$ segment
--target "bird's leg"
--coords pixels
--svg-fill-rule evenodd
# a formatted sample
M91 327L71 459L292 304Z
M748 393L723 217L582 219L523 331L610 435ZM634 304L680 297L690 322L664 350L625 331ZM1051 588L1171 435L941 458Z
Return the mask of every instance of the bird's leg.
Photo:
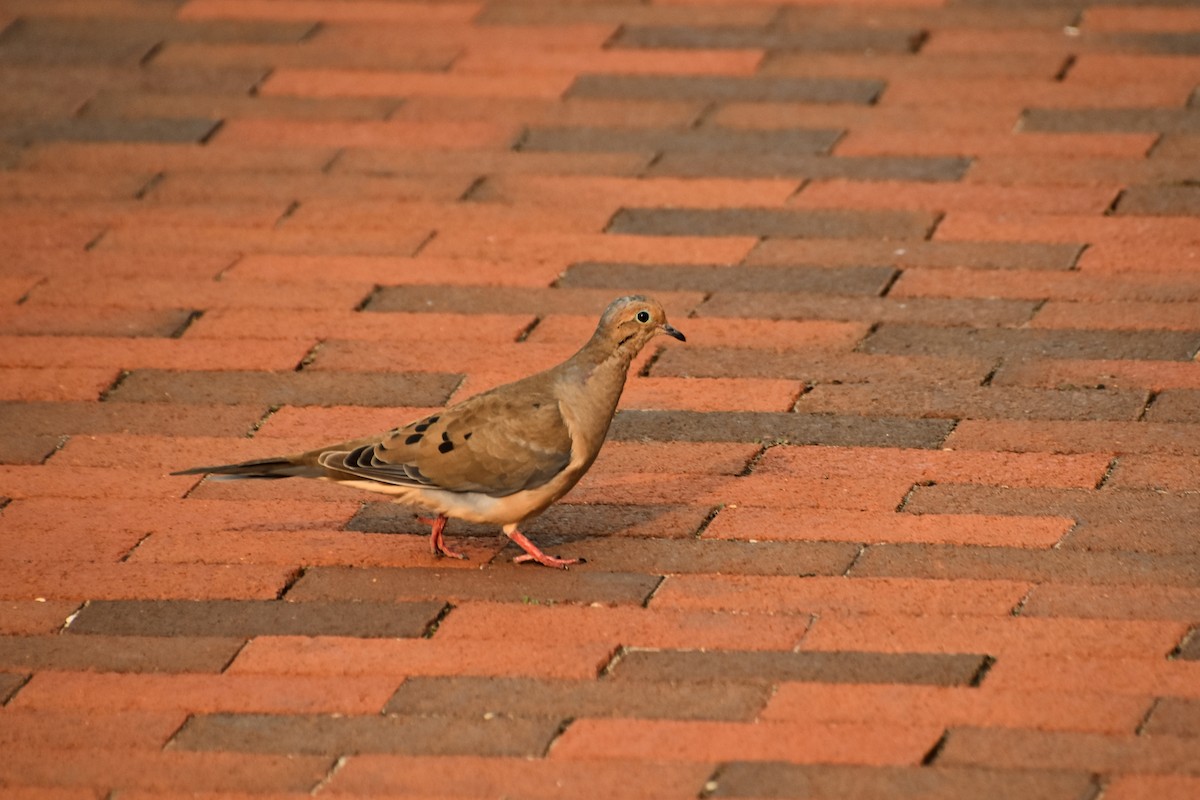
M545 566L565 569L569 565L584 563L584 559L563 559L547 555L536 546L523 534L517 528L515 524L511 524L503 526L503 531L508 538L524 550L525 554L513 558L513 563L523 563L529 561L534 561Z
M466 559L465 555L447 548L444 541L443 531L448 519L445 515L439 515L433 519L417 516L419 521L432 526L430 541L431 552L436 555L460 559Z

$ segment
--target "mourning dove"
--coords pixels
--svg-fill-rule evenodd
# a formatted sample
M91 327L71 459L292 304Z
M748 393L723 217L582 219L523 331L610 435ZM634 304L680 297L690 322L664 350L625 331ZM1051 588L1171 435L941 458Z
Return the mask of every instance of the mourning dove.
M449 517L501 525L506 536L525 551L514 562L534 561L547 566L563 568L580 560L556 558L543 553L517 527L565 495L589 469L600 451L619 400L631 362L649 340L662 333L686 342L684 335L670 325L659 302L638 295L615 299L604 311L594 334L580 350L556 367L481 393L439 412L383 434L344 442L294 455L184 470L173 474L212 474L242 478L310 477L394 496L395 502L432 511L430 544L433 554L464 558L446 546L442 532Z

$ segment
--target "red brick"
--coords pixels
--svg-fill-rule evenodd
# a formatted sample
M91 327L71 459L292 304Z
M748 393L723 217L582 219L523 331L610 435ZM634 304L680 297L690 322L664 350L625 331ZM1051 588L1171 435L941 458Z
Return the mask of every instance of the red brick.
M324 777L331 765L328 757L189 752L169 749L157 751L95 747L67 750L58 748L9 750L0 766L0 783L72 788L107 787L134 788L159 791L219 792L242 791L256 794L277 791L307 791Z
M628 383L621 400L621 408L657 409L674 408L701 411L789 411L803 388L797 381L720 378L635 378Z
M435 237L422 251L422 256L480 259L532 260L601 261L644 263L733 263L741 261L759 240L748 236L724 237L698 236L642 236L589 233L527 233L519 235L495 233L490 234L463 232L453 236Z
M1090 7L1084 11L1081 27L1089 31L1129 32L1133 31L1156 32L1170 31L1177 32L1200 30L1200 11L1193 8L1148 7L1141 9L1126 7Z
M1195 330L1200 328L1200 303L1192 302L1115 302L1111 301L1088 303L1051 301L1040 308L1029 324L1034 328L1073 328L1131 330L1163 329L1178 330Z
M1105 797L1109 800L1189 800L1200 794L1200 777L1183 775L1159 775L1137 774L1115 776L1105 787Z
M52 181L45 180L45 176L31 172L10 172L0 175L0 203L23 202L67 201L76 202L103 200L115 201L132 199L137 192L149 182L151 174L127 174L115 173L99 178L80 174L64 175L59 179Z
M650 163L651 155L646 153L537 153L481 148L456 152L451 166L440 160L434 161L424 152L383 147L369 149L360 147L346 149L331 168L333 173L387 171L437 175L448 172L456 175L466 171L476 174L507 174L604 175L639 176Z
M552 283L564 267L551 262L543 264L523 264L518 271L512 263L467 259L358 255L307 256L302 254L284 256L265 253L248 255L228 271L230 281L273 281L292 282L301 279L327 284L333 275L340 281L400 285L479 285L544 287ZM405 318L385 317L372 322L363 315L355 313L342 318L355 320L355 325L343 328L338 338L380 338L369 334L377 329L372 325L385 324L394 332L396 322Z
M286 220L285 226L324 228L354 227L364 229L387 228L395 225L396 219L403 219L410 225L435 229L442 235L452 235L458 232L498 231L517 233L557 231L587 233L601 231L617 208L571 206L557 207L553 209L530 209L499 203L473 203L389 202L379 201L359 203L318 198L304 204Z
M564 48L550 50L500 49L470 50L454 63L454 73L470 74L507 73L523 74L527 72L561 74L573 77L578 73L599 74L754 75L763 58L764 52L758 49L717 50L657 48L651 49L606 49L598 51L590 47Z
M424 176L395 176L321 173L257 172L247 171L234 174L179 172L168 174L155 184L150 194L154 200L171 203L214 202L269 198L286 203L321 198L340 198L360 201L368 197L391 201L402 200L450 201L462 196L477 177L465 173L456 181L445 175L437 180Z
M861 764L916 764L941 734L940 725L917 725L907 722L893 726L878 724L823 724L808 721L741 723L582 719L575 721L551 748L550 758L556 760L583 761L613 759L651 758L655 760L688 762L697 759L712 762L731 760L786 761L800 763Z
M331 6L317 0L287 0L281 3L270 0L191 0L179 11L179 18L187 20L224 19L307 20L346 23L381 23L402 24L459 23L468 21L481 9L476 3L448 3L429 6L418 4L381 2L377 0L350 0Z
M518 649L497 649L492 642L473 640L441 640L436 636L432 639L354 639L330 637L260 637L253 640L241 651L226 671L232 675L390 676L429 675L524 675L537 677L578 679L595 677L610 659L614 646L604 642L589 642L563 647L553 640L538 640Z
M357 70L310 70L285 68L274 71L264 84L263 91L266 95L290 95L320 97L380 97L441 96L467 98L482 96L559 98L571 84L574 74L570 72L491 71L487 73L439 72L392 72ZM512 131L506 127L494 131L480 132L476 139L464 130L464 140L476 144L502 144L508 141ZM418 132L422 144L437 146L437 137ZM403 136L404 127L398 127L396 135Z
M654 596L650 607L776 613L820 613L825 610L903 613L934 613L1007 614L1030 589L1030 583L999 581L846 578L842 577L769 577L734 575L704 576L669 576Z
M1200 475L1196 470L1196 458L1187 456L1152 455L1133 454L1120 457L1105 485L1117 488L1169 490L1200 490Z
M6 365L0 373L0 400L26 402L57 402L97 400L104 390L111 386L121 373L119 368L48 367L14 367ZM0 337L0 347L3 341L9 337Z
M837 144L834 153L840 156L891 155L966 155L970 156L1028 154L1068 156L1072 157L1089 156L1134 158L1146 155L1158 137L1153 134L1051 134L1039 133L1001 134L966 134L959 131L938 136L924 130L906 133L893 131L865 132L852 131Z
M825 614L816 622L803 641L803 650L840 650L859 649L883 652L943 652L952 653L984 651L1002 661L1009 656L1059 657L1063 659L1136 657L1156 654L1164 659L1187 630L1180 623L1152 622L1101 621L1004 616L982 617L925 615L912 617Z
M702 611L624 607L514 605L510 604L472 602L457 606L440 624L435 638L445 641L539 642L548 630L556 631L554 638L559 644L597 642L636 648L683 649L789 650L797 646L809 627L806 616L729 614Z
M1168 389L1200 389L1200 375L1192 362L1115 360L1033 359L1003 366L995 377L994 383L1040 386L1050 388L1061 386L1105 386L1115 388L1146 388L1157 392Z
M1113 695L1171 695L1194 698L1200 697L1200 662L1164 659L1161 655L1149 654L1140 658L1122 657L1093 657L1065 659L1060 656L1014 654L997 661L986 677L987 686L1002 689L1018 688L1054 691L1066 691L1083 686Z
M1061 540L1075 524L1073 519L1056 517L913 514L879 512L727 507L721 511L703 533L704 538L764 541L914 542L993 545L1039 548L1051 547Z
M1089 691L997 690L990 687L786 683L779 685L760 718L766 721L806 721L832 724L843 723L870 723L963 726L1125 733L1136 728L1152 701L1151 697L1121 696Z
M1150 88L1149 84L1157 83L1164 89L1179 89L1200 75L1200 56L1160 55L1097 52L1099 53L1082 53L1071 69L1067 81L1072 84L1087 84L1098 86L1108 83L1140 85L1144 88ZM1148 97L1139 104L1123 104L1132 107L1144 107L1155 104Z
M13 705L0 714L0 744L6 751L23 750L91 748L98 742L116 750L156 750L162 747L182 724L187 715L179 711L123 711L98 713L94 708L82 712L76 708L30 711Z
M476 122L453 123L368 121L294 121L242 119L228 121L214 137L215 145L223 148L264 147L273 143L279 146L307 148L346 147L359 147L454 151L483 147L508 148L518 133L510 126Z
M333 797L360 796L446 797L478 798L503 796L519 785L523 797L539 800L567 797L586 797L598 800L690 800L696 796L712 773L712 765L698 762L664 762L640 757L635 759L587 762L546 759L490 758L456 756L422 757L368 754L350 757L322 791Z
M1197 426L1184 423L1140 423L1093 421L1047 421L963 420L945 441L947 447L975 450L1002 450L1014 452L1042 452L1060 454L1075 454L1094 453L1103 449L1118 455L1131 452L1176 455L1193 455L1200 452L1200 444L1196 443Z
M396 120L423 121L449 121L488 120L493 122L543 126L646 128L686 127L694 123L703 111L703 103L686 100L646 102L618 99L573 98L559 99L520 97L478 97L465 104L458 98L439 96L422 96L407 99L389 118ZM528 164L526 158L550 155L513 152ZM500 172L524 172L524 169L508 169Z
M1091 488L1104 476L1111 458L1105 453L1070 456L944 449L940 450L917 450L886 448L841 448L783 445L768 449L756 467L756 472L789 475L793 477L848 477L868 475L879 479L902 478L910 482L963 483L1005 486L1053 486Z
M148 564L108 564L59 560L54 562L8 562L5 566L5 584L0 589L0 599L30 599L38 597L60 600L155 598L200 599L272 599L291 581L294 568L252 565Z
M43 671L35 675L10 705L14 711L119 713L146 712L315 714L321 713L370 714L379 713L399 683L393 678L368 677L274 676L187 673L169 674ZM183 721L178 720L171 732Z
M1070 584L1045 584L1035 587L1022 606L1021 614L1036 616L1056 616L1069 618L1190 621L1200 614L1200 590L1183 587L1156 586L1152 587L1090 586Z
M936 240L996 240L1062 242L1085 241L1100 245L1114 243L1127 246L1137 242L1152 241L1168 245L1189 243L1196 236L1194 220L1184 217L1129 217L1070 215L1043 216L952 211L947 213L939 225L935 236Z
M61 629L70 615L79 609L79 604L71 601L8 601L0 602L0 635L28 635L53 633Z
M1164 277L1182 272L1186 274L1194 274L1193 267L1200 262L1200 254L1194 245L1186 242L1155 242L1152 250L1148 249L1147 240L1131 238L1127 240L1107 241L1098 243L1081 254L1078 264L1080 269L1092 273L1116 272L1151 273L1161 272ZM1175 175L1179 174L1178 162L1170 162L1166 168Z
M285 371L294 369L318 340L293 338L270 340L241 339L237 348L224 347L220 343L180 339L43 336L0 336L0 362L6 367L17 367L32 371L40 367L51 373L44 377L30 376L44 385L53 386L54 374L59 375L68 392L77 383L76 394L98 383L101 390L110 387L120 370L147 369L192 370L234 370ZM96 399L97 392L84 397L36 398L46 400Z
M426 24L407 22L400 24L381 24L368 25L332 25L320 32L320 41L326 45L359 49L374 49L404 47L433 47L452 46L466 51L489 50L539 51L559 48L568 43L574 46L601 49L618 29L615 23L568 22L561 25L505 25L449 24L445 22Z
M103 468L72 468L68 471L60 470L51 465L0 465L0 480L5 486L5 494L15 500L49 498L97 499L104 498L139 499L143 500L177 498L185 492L193 479L186 478L178 479L144 471L116 471Z
M97 247L105 251L167 254L181 252L220 253L240 252L312 255L316 254L347 255L353 254L412 256L429 237L430 231L401 227L389 230L318 230L296 227L265 230L211 226L140 226L135 228L121 228L108 231ZM356 296L359 301L365 294L361 287L329 284L319 288L326 295ZM295 295L304 296L306 287L283 293L283 305L296 305ZM267 296L251 301L275 306L279 301ZM300 301L301 306L318 307L316 299ZM358 302L350 300L349 304L352 308Z

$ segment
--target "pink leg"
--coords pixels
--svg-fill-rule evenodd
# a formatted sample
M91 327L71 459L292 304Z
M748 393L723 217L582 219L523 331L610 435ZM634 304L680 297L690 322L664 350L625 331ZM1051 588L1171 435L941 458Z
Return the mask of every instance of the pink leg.
M513 563L523 563L529 561L534 561L545 566L565 569L570 565L584 563L584 559L562 559L547 555L542 551L517 529L516 525L505 525L503 531L510 539L524 550L525 554L513 558Z
M445 515L439 515L433 519L417 516L418 520L432 526L430 541L431 552L436 555L460 559L466 559L465 555L447 548L444 541L443 531L448 519Z

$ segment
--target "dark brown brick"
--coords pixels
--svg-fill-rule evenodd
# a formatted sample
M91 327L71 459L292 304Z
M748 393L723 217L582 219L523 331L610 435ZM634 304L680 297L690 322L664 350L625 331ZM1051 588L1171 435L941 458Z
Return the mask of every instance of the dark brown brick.
M1072 584L1044 584L1033 587L1021 608L1021 616L1133 620L1173 620L1187 622L1200 618L1200 592L1190 588L1162 587L1151 592L1144 586L1117 587L1107 586L1098 590L1095 586Z
M932 448L940 446L952 428L950 421L758 412L626 411L617 413L610 435L615 439L658 441L721 441L754 442L785 441L794 444L815 444L837 446L864 446Z
M148 57L160 42L161 36L132 21L127 25L99 25L90 20L64 20L33 17L25 17L15 21L4 30L0 42L0 63L33 64L71 64L136 66Z
M307 120L335 119L352 120L383 120L402 104L394 98L348 97L317 98L270 95L247 95L210 93L186 93L122 90L104 90L89 101L81 116L92 118L135 118L145 116L159 118L265 118Z
M1190 360L1200 343L1200 333L1168 331L1133 331L946 328L890 324L883 324L863 344L861 351L874 354L958 356L968 356L1009 359L1027 357L1071 359L1132 360Z
M529 130L520 143L518 149L531 152L643 152L647 153L672 152L690 153L697 152L723 153L738 158L742 153L759 154L779 151L816 154L827 153L842 135L842 131L802 129L778 131L734 130L711 127L696 129L671 130L589 127L535 128Z
M857 577L903 577L940 579L1051 581L1103 585L1194 586L1200 579L1200 557L1175 555L1166 556L1133 552L1101 552L1058 550L1034 550L1021 548L913 544L880 544L868 546L848 573Z
M0 668L25 669L93 670L111 672L221 672L246 641L239 638L178 638L99 636L80 637L56 635L40 636L0 636Z
M329 754L396 753L414 755L479 755L513 757L538 757L543 755L560 728L561 720L499 716L464 720L457 717L376 716L237 714L193 715L172 740L172 746L180 749L282 754Z
M1025 419L1136 420L1145 405L1146 393L1138 390L1103 390L1089 389L1067 390L1032 389L1015 387L980 386L975 384L942 382L938 384L904 383L884 388L874 384L840 385L819 385L801 397L796 406L797 413L856 413L875 416L914 416L924 418Z
M704 348L690 345L686 348L668 348L654 363L650 374L654 376L787 378L813 383L837 382L850 383L877 381L982 381L993 368L994 362L982 359L962 359L919 357L888 357L868 356L856 353L806 353L802 359L795 354L744 348Z
M106 398L113 402L195 404L219 404L316 405L403 406L425 407L444 404L460 380L459 376L440 373L372 373L309 371L278 373L241 371L203 372L181 372L148 369L132 371Z
M409 603L359 602L352 601L305 603L274 601L235 600L190 601L186 600L131 600L127 601L92 601L74 618L67 630L71 633L116 636L169 637L231 637L250 638L263 635L292 636L352 636L361 638L384 637L420 637L444 609L444 604L434 601Z
M132 142L201 142L217 129L220 120L183 118L167 119L113 119L81 118L28 123L20 122L0 122L0 139L23 143L43 141Z
M575 542L588 537L653 536L659 538L686 538L694 535L703 522L707 509L683 505L578 505L559 503L521 527L524 532L542 542ZM385 502L367 502L346 526L348 530L386 534L424 532L425 524L414 521L413 511ZM474 524L458 520L450 520L445 530L447 537L476 537L498 542L499 531L496 525Z
M847 103L869 104L875 101L885 85L879 80L828 78L769 78L722 76L606 75L582 75L575 80L567 92L567 97L590 97L635 100L687 100L752 102Z
M28 675L8 672L0 672L0 706L6 704L10 698L14 696L18 689L25 684L28 679Z
M1200 661L1200 627L1193 627L1185 636L1181 642L1178 649L1178 657L1185 660L1196 661Z
M768 318L773 319L820 319L844 321L858 320L901 325L936 325L1007 326L1023 324L1031 318L1036 307L1035 301L990 299L857 297L844 297L816 294L753 292L717 292L698 309L698 316ZM899 352L900 355L925 355L921 353ZM956 327L953 331L961 336L964 330ZM978 353L962 353L976 358Z
M794 264L851 263L879 264L897 267L935 267L985 269L1072 270L1083 248L1081 244L1060 244L1029 242L990 242L909 240L902 242L882 242L870 240L843 240L816 245L812 242L783 239L768 239L759 243L746 259L745 264L783 265Z
M1149 735L1162 735L1200 737L1200 698L1164 697L1157 701L1142 732Z
M687 153L667 152L646 170L647 176L696 178L707 177L815 179L838 178L868 181L957 181L963 177L971 163L970 159L961 157L881 156L829 156L782 152L746 155L733 158L717 153Z
M652 265L586 262L572 265L558 281L558 286L656 291L720 291L802 293L845 295L879 295L888 285L896 273L893 268L871 266L828 268L798 266L760 267L705 265Z
M265 406L167 406L151 408L138 404L76 402L52 403L22 403L0 402L0 439L13 435L42 437L43 443L52 439L57 442L62 435L120 433L184 436L244 436L261 419Z
M1200 422L1200 390L1181 390L1166 390L1157 395L1146 411L1145 420L1151 422L1171 422L1194 423Z
M1193 737L1108 735L1093 733L996 728L952 728L947 733L945 743L937 758L938 765L977 765L1023 769L1084 770L1100 773L1193 773L1200 757L1200 739Z
M298 602L351 600L382 602L431 598L450 601L481 600L521 603L529 601L642 605L658 585L660 577L651 575L601 572L584 569L564 570L531 569L517 565L502 565L481 570L393 569L376 568L324 567L309 568L287 595Z
M861 800L958 800L965 797L987 797L996 800L1083 800L1094 792L1094 784L1088 772L1003 770L968 767L917 766L909 767L878 767L851 765L814 765L771 762L734 762L723 767L717 775L714 797L751 798L806 798L851 797Z
M518 717L548 717L558 719L585 717L619 717L653 719L706 720L752 720L762 708L769 694L769 687L762 684L716 683L680 683L547 680L531 678L429 677L418 676L407 679L385 707L385 713L407 715L443 714L478 719L491 715Z
M890 653L841 651L826 652L630 650L621 656L611 674L615 681L622 682L637 680L695 682L725 681L767 683L790 681L833 683L865 683L964 686L975 680L986 659L983 655L963 654Z
M1065 109L1037 108L1024 111L1021 122L1021 130L1035 132L1135 133L1139 132L1170 133L1200 132L1200 109L1191 108L1185 109L1148 107L1144 108L1077 108Z
M126 309L58 307L54 308L25 306L12 310L0 322L0 334L135 337L170 337L185 327L195 312L189 309Z
M1114 212L1119 215L1150 215L1195 216L1200 215L1200 187L1189 185L1175 186L1134 186L1122 191Z
M806 52L837 52L908 53L921 38L918 30L894 30L875 28L830 28L784 29L776 27L652 26L629 26L621 29L611 42L614 47L643 48L802 50Z
M64 437L49 435L29 435L11 434L7 432L0 436L0 463L7 464L39 464L45 461L59 446Z
M659 236L756 236L794 238L873 238L886 239L921 238L931 232L936 216L928 212L834 210L742 209L623 208L615 216L606 231L613 233Z
M841 542L760 542L677 539L651 539L623 537L614 539L593 538L575 541L575 551L588 553L588 564L600 569L665 575L693 573L767 575L842 575L859 552L857 544ZM501 557L519 554L515 547L510 547ZM554 543L553 537L538 539L544 546Z
M546 315L551 314L564 314L598 316L617 295L612 290L576 288L554 289L539 289L493 286L432 286L400 286L384 287L375 293L367 307L367 311L419 313L489 313ZM699 302L703 294L697 292L673 296L658 296L660 302L671 303L676 307L689 307Z

